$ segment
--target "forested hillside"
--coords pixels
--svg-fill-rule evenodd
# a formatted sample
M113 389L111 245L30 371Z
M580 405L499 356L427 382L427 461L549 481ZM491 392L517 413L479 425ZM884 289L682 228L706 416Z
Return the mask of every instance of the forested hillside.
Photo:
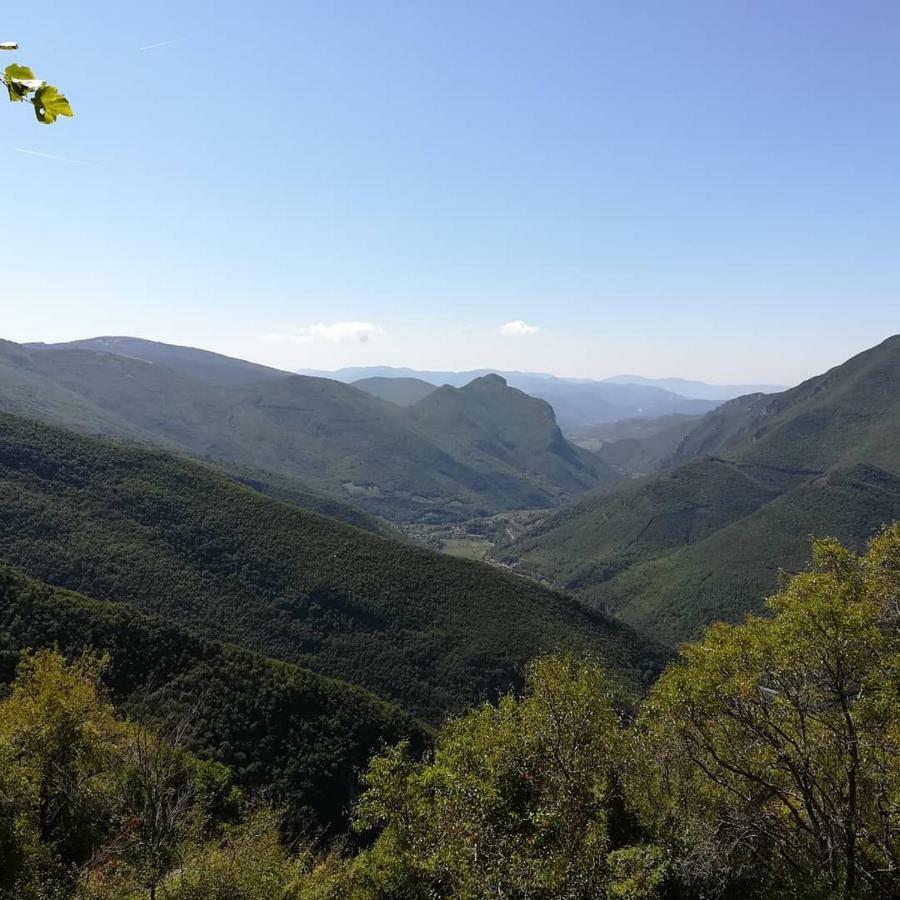
M159 444L173 450L297 479L305 492L322 493L371 513L398 521L448 521L490 514L501 510L552 506L573 491L616 476L610 469L580 461L576 478L565 459L581 452L548 431L544 405L520 406L517 436L539 446L552 464L526 470L478 449L494 439L489 420L503 417L505 405L516 401L512 391L494 398L493 414L481 419L476 398L469 424L478 421L485 427L466 430L466 442L421 426L407 410L350 386L328 379L292 376L206 352L117 338L114 345L86 342L93 349L0 343L0 410L44 420L89 433ZM97 351L124 348L142 356Z
M103 679L118 703L132 715L165 731L182 726L189 747L202 756L229 765L242 785L267 790L274 801L287 807L293 824L342 827L354 792L354 774L384 742L410 737L420 746L425 737L423 730L409 715L353 686L231 646L205 640L173 622L142 613L126 604L98 601L34 581L0 565L0 681L9 682L22 649L58 648L76 659L86 647L111 657Z
M417 425L443 450L478 469L494 469L498 479L521 479L523 474L545 492L567 491L577 493L604 481L615 481L616 475L610 467L565 440L557 424L553 409L549 404L508 386L506 380L497 375L485 375L460 388L442 386L411 407L410 413Z
M0 416L0 559L50 583L98 598L120 601L166 617L210 639L225 640L357 684L432 721L513 684L523 663L537 654L563 646L597 652L621 680L635 686L652 677L665 657L656 645L637 636L630 628L535 584L484 565L453 559L380 537L276 501L235 484L210 469L162 452L122 446L11 416Z
M718 618L733 620L759 605L759 598L775 588L780 567L794 572L804 567L806 542L811 534L834 535L857 549L885 523L900 517L900 337L894 337L826 373L780 395L753 395L735 400L708 414L681 442L665 471L582 499L544 518L517 542L497 552L503 558L513 560L670 643L695 635L704 625Z
M68 660L56 650L22 653L9 691L0 698L0 896L26 900L392 900L522 898L537 900L895 900L900 850L895 804L900 786L900 710L895 682L900 660L896 599L900 589L900 525L884 530L859 557L831 539L813 542L811 570L788 581L768 603L768 616L708 628L701 642L686 645L630 716L622 716L606 674L596 659L568 652L531 661L521 690L444 723L425 753L405 739L373 756L352 811L352 834L315 839L296 831L258 791L236 789L227 767L197 759L178 729L126 719L109 702L104 683L122 682L121 656L105 660L78 648ZM49 615L88 602L0 576L0 584L22 608L44 597Z

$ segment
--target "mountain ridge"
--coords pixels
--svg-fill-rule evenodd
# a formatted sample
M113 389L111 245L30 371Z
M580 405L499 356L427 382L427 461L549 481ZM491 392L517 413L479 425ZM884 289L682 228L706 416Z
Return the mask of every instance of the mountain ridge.
M713 618L735 619L759 608L759 597L775 587L778 566L798 567L807 550L809 535L833 535L855 549L886 523L900 516L900 338L896 336L781 394L740 397L707 414L681 441L662 471L637 481L586 494L569 507L540 516L524 534L495 552L501 559L521 565L661 639L672 642L694 637Z
M635 417L682 413L689 414L704 413L718 404L709 400L687 398L654 385L624 384L588 379L569 379L543 373L520 372L497 369L478 369L460 372L421 370L377 366L373 367L348 367L330 372L308 369L299 371L303 374L322 376L352 383L368 377L389 378L417 378L438 387L448 384L453 387L462 387L474 380L490 374L500 375L511 386L550 403L554 408L560 425L564 430Z
M623 374L603 379L606 383L635 384L659 387L689 398L723 402L748 394L765 393L779 393L788 389L787 385L764 384L718 384L676 377L649 378L644 376Z
M186 370L179 354L175 368L126 356L81 348L28 348L7 342L0 344L0 410L122 439L161 444L166 448L299 480L304 487L394 521L457 520L517 508L550 506L562 499L566 489L545 479L533 484L526 474L495 470L489 458L482 455L478 468L447 453L420 427L406 409L334 380L285 374L260 379L254 369L251 384L223 385L220 369L229 359L216 357L214 381L203 380L192 356Z

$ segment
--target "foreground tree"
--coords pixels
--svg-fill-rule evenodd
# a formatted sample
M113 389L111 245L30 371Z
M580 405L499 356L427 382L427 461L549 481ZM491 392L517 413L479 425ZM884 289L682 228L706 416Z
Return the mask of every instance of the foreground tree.
M69 666L58 653L44 651L23 656L10 697L0 707L0 885L16 897L43 896L38 890L65 890L78 866L86 862L106 833L112 814L110 803L112 774L119 760L119 745L123 732L102 694L99 680L106 661L87 654Z
M631 796L644 807L646 818L681 850L683 881L698 891L732 893L736 896L822 897L897 897L900 871L900 527L894 526L875 539L864 556L856 556L832 540L815 541L813 571L793 577L782 592L769 600L772 618L752 618L737 626L713 625L702 642L683 649L681 661L664 674L644 704L634 738L640 750Z
M652 847L621 846L616 769L622 750L618 720L609 698L602 670L596 663L553 657L536 662L528 671L524 697L505 696L497 706L486 705L443 727L433 757L420 764L411 760L403 744L373 761L367 777L368 789L358 809L357 828L382 830L374 847L356 859L346 896L370 897L549 898L560 900L613 896L639 898L655 896L665 868L661 852Z
M55 87L36 77L31 68L14 63L6 66L0 79L7 90L11 102L28 102L33 106L36 117L41 124L53 124L59 116L72 117L73 113L68 99ZM17 51L19 46L17 42L0 42L0 51Z
M264 807L241 811L245 804L226 767L197 759L183 747L183 729L161 734L118 718L105 695L101 679L107 660L88 653L70 663L56 650L22 655L9 695L0 702L0 900L155 900L266 900L277 897L298 898L299 880L310 866L311 857L291 855L279 842L279 817Z

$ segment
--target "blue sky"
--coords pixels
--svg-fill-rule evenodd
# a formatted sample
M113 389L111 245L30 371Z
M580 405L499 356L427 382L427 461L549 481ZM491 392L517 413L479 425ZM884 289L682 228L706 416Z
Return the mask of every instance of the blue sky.
M37 9L19 4L0 16L0 40L18 40L23 48L1 62L22 61L67 91L77 118L43 128L23 109L4 105L0 152L4 221L0 335L13 340L64 340L104 333L129 334L202 346L289 368L385 363L433 368L513 367L600 378L623 371L730 381L795 382L900 330L900 5L894 2L493 2L210 2L50 2Z

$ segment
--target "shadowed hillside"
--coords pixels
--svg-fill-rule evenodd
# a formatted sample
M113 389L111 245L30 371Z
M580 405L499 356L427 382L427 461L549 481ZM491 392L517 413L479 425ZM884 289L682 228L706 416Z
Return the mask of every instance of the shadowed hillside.
M626 627L542 587L484 565L454 559L371 534L276 501L234 484L211 470L165 453L129 448L4 415L0 419L0 559L50 583L159 614L210 639L224 640L360 685L431 721L511 685L526 659L559 646L588 649L600 654L623 682L637 684L653 674L665 654Z
M202 755L229 765L244 785L271 790L275 799L287 806L293 821L306 819L320 825L343 826L355 789L355 774L384 742L408 736L421 743L423 729L404 713L357 688L289 664L265 658L234 647L203 640L182 627L119 603L96 601L28 579L5 566L0 566L0 681L10 681L21 648L57 647L76 658L86 647L111 655L106 681L117 701L143 720L169 727L188 721L189 746Z

